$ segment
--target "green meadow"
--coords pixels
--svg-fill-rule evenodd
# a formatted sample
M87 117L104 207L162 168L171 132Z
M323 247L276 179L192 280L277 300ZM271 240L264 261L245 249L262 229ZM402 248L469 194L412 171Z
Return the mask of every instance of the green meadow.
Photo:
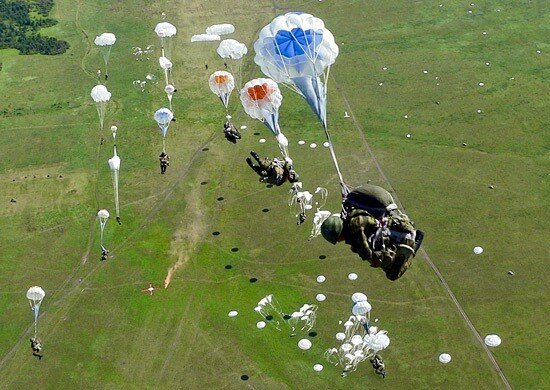
M21 56L14 50L0 50L0 249L0 388L13 389L217 389L222 388L287 389L499 389L507 387L496 367L514 389L550 388L548 337L549 189L549 12L545 1L484 0L476 2L382 0L316 1L234 1L56 0L50 16L59 22L41 33L67 41L71 48L60 56ZM250 151L276 156L277 142L265 126L244 113L235 90L228 105L235 124L248 126L235 146L223 138L224 109L207 84L211 72L224 69L224 61L216 53L217 43L190 43L191 36L216 23L233 23L237 31L229 37L247 44L249 51L242 63L241 82L264 76L253 60L257 32L279 14L300 9L325 20L341 51L329 74L328 125L345 180L351 187L370 182L388 188L418 227L426 232L423 248L403 278L391 283L380 270L369 267L343 243L333 246L320 237L308 242L313 212L303 225L296 225L296 209L288 207L288 186L267 188L244 162ZM320 124L303 99L284 87L280 126L290 141L289 151L306 190L325 187L330 191L325 209L337 211L342 197ZM392 344L382 353L389 376L377 377L367 360L346 378L322 357L325 350L338 344L334 336L351 313L351 293L366 292L379 327L387 330ZM177 121L171 124L166 141L171 162L166 175L159 175L158 158L163 143L152 113L168 104L158 63L160 44L153 30L163 14L179 29L173 43L174 110ZM272 293L288 313L307 303L319 304L312 349L300 351L288 328L257 330L256 302ZM120 176L121 226L111 217L105 229L105 245L111 251L109 260L101 262L97 210L106 207L114 217L114 196L108 163L113 143L109 127L118 125L117 149L122 161ZM104 62L92 40L106 30L118 36L110 56L107 88L112 92L103 132L90 93ZM36 360L28 347L34 324L24 292L35 284L47 291L38 323L45 358ZM499 334L503 344L486 351L475 334ZM137 61L133 48L154 45L155 51ZM157 76L140 90L133 81L145 80L148 73ZM444 351L453 357L447 366L437 361ZM140 291L151 283L157 287L153 296ZM327 295L325 302L315 302L318 292ZM325 365L322 372L312 371L316 362ZM475 245L485 248L481 256L473 253ZM468 326L453 297L474 327ZM240 312L234 319L226 315L231 309ZM347 280L350 272L358 273L357 281ZM316 283L317 275L325 275L326 283Z

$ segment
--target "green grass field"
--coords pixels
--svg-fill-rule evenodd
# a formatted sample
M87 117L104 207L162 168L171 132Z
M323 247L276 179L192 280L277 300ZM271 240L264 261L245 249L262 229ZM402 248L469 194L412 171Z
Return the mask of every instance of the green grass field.
M262 155L275 155L278 146L266 128L243 113L236 92L229 103L236 124L249 126L236 146L222 138L223 108L207 86L208 75L224 66L214 43L190 44L190 37L213 23L232 22L238 30L231 36L250 47L243 63L243 81L263 76L253 61L252 45L260 28L285 11L303 10L323 19L341 47L329 83L329 125L345 179L352 187L370 181L392 190L418 227L428 232L423 246L481 336L496 332L504 342L490 351L513 389L549 388L548 289L549 184L548 87L550 17L545 1L484 0L477 3L425 1L155 1L57 0L51 16L60 22L43 33L68 41L72 48L62 56L18 56L14 50L0 50L0 201L0 248L0 388L123 388L204 389L235 388L278 389L397 388L498 389L506 386L423 254L417 256L411 269L397 282L389 282L380 270L369 268L343 244L333 246L320 238L307 242L312 216L302 226L295 225L295 210L287 207L287 188L266 188L243 161L252 148ZM357 290L367 293L380 327L388 330L392 342L383 355L389 376L378 378L367 361L346 378L322 357L325 349L336 345L337 322L350 316L350 295ZM323 143L322 129L303 100L285 88L279 123L291 142L290 151L305 187L327 186L330 195L326 208L337 211L340 199L337 179L326 148L309 149L309 142ZM255 302L272 292L287 311L293 311L322 292L328 297L320 306L312 349L301 352L286 331L256 328ZM172 160L166 175L160 176L157 159L162 141L151 114L167 103L157 59L160 49L153 29L164 11L179 30L174 45L175 112L178 120L171 125L166 143ZM110 219L105 240L113 258L100 263L99 230L95 214L99 208L115 209L107 159L113 156L109 125L118 124L118 150L122 160L120 187L122 226ZM100 133L96 110L89 94L102 61L92 39L105 30L116 34L107 86L112 93L104 133ZM45 357L40 362L31 355L28 343L33 319L24 294L34 284L46 290L39 324ZM149 61L135 61L131 47L153 45L158 49ZM131 83L153 72L161 81L142 92ZM436 358L443 352L452 354L452 363L443 366ZM139 291L151 282L158 288L152 297ZM486 250L478 257L471 250L478 244ZM162 289L169 270L173 272L168 289ZM326 366L320 374L311 369L316 362ZM355 271L360 277L352 283L346 276ZM315 280L320 273L328 278L322 285ZM227 318L229 310L239 310L237 318Z

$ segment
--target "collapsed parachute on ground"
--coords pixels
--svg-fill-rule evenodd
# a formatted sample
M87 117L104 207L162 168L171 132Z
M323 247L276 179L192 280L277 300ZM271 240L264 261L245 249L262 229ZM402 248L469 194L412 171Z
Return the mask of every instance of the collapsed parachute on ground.
M115 35L111 33L103 33L98 36L97 35L94 41L94 44L99 47L105 64L105 74L107 78L108 72L108 63L111 50L112 47L116 41Z
M442 364L447 364L451 362L452 358L450 354L446 353L441 353L438 358L439 362L444 363Z
M154 114L154 118L160 128L163 139L163 152L166 153L165 139L169 126L171 122L174 117L172 111L164 107L157 110Z
M36 340L38 332L38 327L37 329L38 324L39 310L41 303L45 296L45 292L41 287L37 286L33 286L28 289L26 296L29 301L29 303L34 314L34 337Z
M213 35L225 35L234 33L235 29L235 27L231 24L214 24L216 25L209 26L206 30L206 34Z
M485 337L484 341L486 345L492 347L496 347L500 345L501 343L501 339L498 335L492 334L490 334Z
M205 42L220 41L221 39L219 35L213 34L197 34L192 36L191 41L192 42Z
M105 116L107 104L110 100L111 94L104 85L99 84L93 87L91 91L90 95L96 104L98 114L100 123L100 129L103 130Z
M262 121L271 131L276 137L282 153L285 158L289 158L288 149L288 141L281 131L278 122L278 113L282 100L282 95L277 84L273 80L261 78L259 79L254 79L245 84L240 93L240 98L244 109L247 114L253 118Z
M254 309L263 319L267 320L267 323L273 326L280 331L281 329L281 324L283 321L284 315L280 305L277 300L272 293L264 297L259 301Z

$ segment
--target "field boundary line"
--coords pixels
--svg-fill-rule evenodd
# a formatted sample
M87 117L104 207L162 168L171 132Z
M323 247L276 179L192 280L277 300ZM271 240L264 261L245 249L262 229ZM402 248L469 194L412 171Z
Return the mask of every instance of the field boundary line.
M498 363L489 349L484 342L481 336L451 289L443 276L424 248L421 246L420 251L423 257L427 262L437 277L440 283L446 291L460 314L463 320L474 335L486 353L490 361L507 389L511 390L512 388ZM371 159L382 178L392 190L394 199L401 209L405 210L388 178L383 171L381 166L367 140L363 129L356 117L345 92L340 86L333 75L331 78L337 90L340 94L356 129L359 133L366 149Z

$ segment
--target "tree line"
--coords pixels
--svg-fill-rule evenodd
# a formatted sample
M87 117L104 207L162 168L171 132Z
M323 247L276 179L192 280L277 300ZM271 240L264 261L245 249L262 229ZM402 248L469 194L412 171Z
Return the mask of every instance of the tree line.
M40 54L51 55L62 54L69 48L69 44L65 41L54 38L41 35L38 32L39 29L56 25L57 21L47 16L53 7L53 0L0 0L0 49L11 48L17 49L20 54Z

